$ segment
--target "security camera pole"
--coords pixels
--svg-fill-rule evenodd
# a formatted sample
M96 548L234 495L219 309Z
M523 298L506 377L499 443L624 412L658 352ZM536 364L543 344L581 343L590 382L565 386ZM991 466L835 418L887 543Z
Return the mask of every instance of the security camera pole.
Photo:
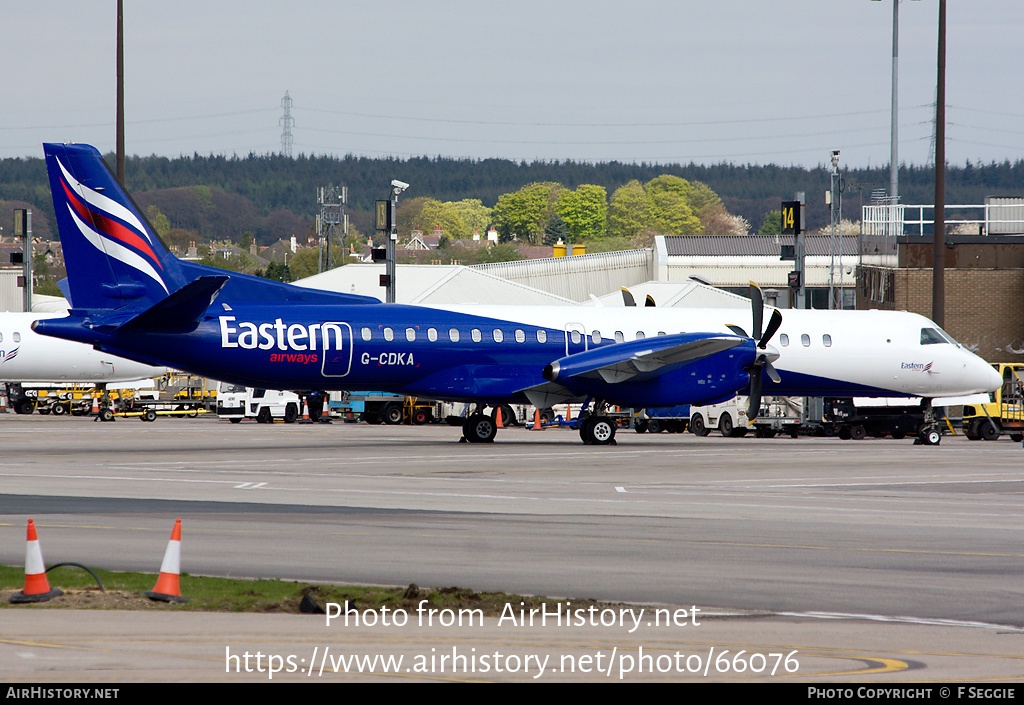
M395 303L396 297L396 248L398 235L397 230L397 211L398 195L409 187L407 183L395 179L391 183L391 199L387 201L376 201L376 229L388 233L385 248L385 275L381 276L380 285L386 287L386 303Z

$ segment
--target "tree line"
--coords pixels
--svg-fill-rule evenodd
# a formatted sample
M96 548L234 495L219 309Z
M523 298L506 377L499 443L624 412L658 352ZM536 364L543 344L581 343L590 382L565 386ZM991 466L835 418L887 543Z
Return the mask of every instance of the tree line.
M309 231L317 210L316 189L329 185L348 185L351 222L358 233L372 233L373 201L387 198L390 181L397 178L412 184L402 202L418 199L462 205L465 222L479 222L480 209L491 209L494 224L505 223L503 238L514 234L534 241L563 226L570 239L593 238L595 223L601 223L600 189L605 193L604 238L636 238L636 209L655 221L655 229L680 227L679 232L692 232L693 222L667 201L686 199L685 188L664 180L672 176L687 183L700 211L703 188L714 195L722 206L695 216L705 230L732 232L742 219L756 230L768 213L800 191L807 193L807 228L823 227L830 217L821 196L830 184L826 167L735 164L696 165L610 162L479 160L438 157L390 158L260 155L233 156L196 154L182 157L129 157L126 170L128 187L145 211L151 205L169 218L171 226L202 239L234 239L250 231L261 245ZM1024 196L1024 161L949 166L946 176L946 203L982 203L986 196ZM0 202L25 204L36 210L37 235L46 232L53 213L43 159L0 159ZM888 168L845 170L844 216L856 219L860 201L869 202L871 189L888 187ZM905 166L900 173L900 190L904 203L932 203L935 188L931 166ZM544 223L530 221L533 204L546 199Z

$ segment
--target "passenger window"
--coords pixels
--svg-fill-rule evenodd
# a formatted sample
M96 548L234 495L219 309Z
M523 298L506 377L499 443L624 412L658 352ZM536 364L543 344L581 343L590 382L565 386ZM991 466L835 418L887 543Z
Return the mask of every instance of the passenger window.
M482 339L482 335L479 329L475 328L471 330L471 335L473 342L479 343Z
M801 344L805 347L809 347L810 345L810 336L807 334L802 334L801 337Z
M780 343L783 347L787 347L789 344L789 338L788 334L784 333L780 334Z
M414 342L416 338L416 333L415 329L410 327L406 329L406 333L405 333L407 341Z
M822 340L824 347L831 347L832 343L831 335L827 334L823 334Z
M499 343L503 342L503 333L501 329L494 329L492 334L494 342Z
M538 343L544 344L547 340L546 330L538 329L536 335Z
M361 334L362 340L366 341L370 341L372 337L372 331L367 327L362 327Z
M602 338L601 334L598 330L594 330L592 334L592 341L594 345L600 345L602 342Z
M431 342L437 342L437 330L434 328L428 328L427 333L428 340Z
M13 342L17 343L21 342L21 336L19 332L14 332L12 338L13 338Z
M515 339L517 343L524 343L526 338L524 331L518 328L515 332Z
M452 328L449 331L449 337L452 342L459 342L460 338L460 334L458 329Z
M394 337L393 331L390 327L386 327L383 329L384 339L387 341L393 341Z
M637 331L636 334L636 339L644 339L646 334L642 331Z
M580 332L576 330L572 330L570 334L570 338L573 344L578 344L582 341L582 337Z
M658 331L657 335L660 336L665 336L667 332L663 331Z
M624 342L624 334L620 331L615 331L614 336L615 342L618 343Z

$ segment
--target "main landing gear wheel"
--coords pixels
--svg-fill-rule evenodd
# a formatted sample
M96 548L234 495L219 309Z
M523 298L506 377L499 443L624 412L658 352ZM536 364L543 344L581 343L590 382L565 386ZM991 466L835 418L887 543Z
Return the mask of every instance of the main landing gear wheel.
M936 428L926 428L921 429L918 435L918 443L925 445L939 445L942 436Z
M591 416L584 420L579 427L580 436L584 444L593 445L601 445L614 444L614 439L616 428L615 424L610 418L602 416Z
M466 440L471 443L488 443L493 441L497 432L497 427L494 421L491 417L481 413L474 413L466 419L463 425L463 435Z

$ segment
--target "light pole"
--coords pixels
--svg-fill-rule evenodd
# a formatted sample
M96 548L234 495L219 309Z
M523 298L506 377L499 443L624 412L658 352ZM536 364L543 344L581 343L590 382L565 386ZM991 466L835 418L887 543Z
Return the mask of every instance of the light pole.
M899 166L898 155L898 14L899 0L893 0L893 22L891 99L891 144L890 167L890 195L895 203L899 195L898 186L898 170Z
M831 164L832 168L830 189L825 196L830 209L831 219L830 244L829 293L829 309L843 309L841 289L841 279L842 275L840 271L840 284L836 283L835 274L837 253L840 259L840 270L842 248L837 242L837 229L841 241L841 195L843 188L841 173L839 169L839 150L832 150L831 155Z

